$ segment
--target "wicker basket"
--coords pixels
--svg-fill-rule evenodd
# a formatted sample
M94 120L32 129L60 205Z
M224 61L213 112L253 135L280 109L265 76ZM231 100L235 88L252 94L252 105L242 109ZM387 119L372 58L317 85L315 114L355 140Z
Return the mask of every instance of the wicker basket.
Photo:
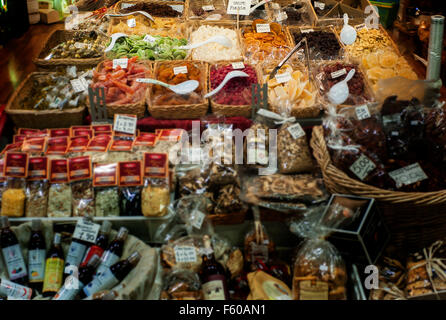
M417 250L428 246L435 241L446 237L446 190L434 192L402 192L385 190L370 186L357 180L351 178L346 174L333 165L325 141L322 126L314 127L311 142L313 153L321 168L323 174L324 182L328 190L333 193L348 194L373 198L377 200L378 206L384 219L390 230L394 245L399 249L406 251Z
M309 26L316 25L317 21L317 16L313 9L311 3L304 0L299 1L293 0L274 0L267 3L267 9L269 13L269 19L270 21L274 21L274 14L273 3L275 3L279 4L283 11L283 7L288 6L288 5L298 3L302 5L305 10L301 10L307 14L310 21L310 23L305 23L307 22L297 24L295 23L296 21L289 23L288 23L287 19L283 21L282 21L284 25L294 25L292 26L302 25Z
M245 220L248 210L247 208L236 212L220 214L210 214L207 216L214 226L215 225L231 225L242 224Z
M21 109L23 99L30 95L30 94L35 76L47 75L49 72L33 72L27 76L15 91L8 101L5 111L11 118L15 125L19 127L38 129L53 128L60 128L69 127L73 125L81 125L83 121L85 109L85 105L73 109L57 110L44 110L40 111L36 110L25 110Z
M210 100L211 108L212 113L219 116L233 117L242 116L247 118L251 118L252 109L252 105L226 105L217 103L211 96ZM209 67L209 71L208 84L209 91L213 91L212 90L210 79L211 69L214 67L219 67L227 65L233 62L237 62L236 60L231 62L221 62L214 64ZM261 75L258 68L252 66L256 71L257 75L258 83L261 83ZM248 89L251 91L251 88Z
M143 118L145 115L145 94L139 103L135 103L129 104L115 105L111 105L107 104L107 114L108 118L113 118L115 114L133 114L137 116L137 118ZM150 73L145 76L150 78L152 74L152 62L148 61L139 61L139 63L143 64L149 67ZM98 65L96 69L97 71L101 70L102 66L103 66L104 62L103 62ZM89 101L87 101L87 106L91 114Z
M154 118L161 119L196 119L205 116L209 108L209 100L203 98L203 102L196 104L174 105L155 105L152 98L152 91L153 87L152 85L148 91L147 89L146 99L149 112ZM204 96L208 91L208 74L209 68L207 63L202 61L193 61L193 63L198 63L201 69L200 82L204 86L201 95ZM156 62L155 65L154 72L155 78L158 78L158 71L160 66L166 64L173 67L185 65L185 61L167 61L163 62Z
M65 65L88 66L95 66L103 60L105 56L104 54L100 57L94 58L90 58L76 59L72 58L60 59L54 59L44 60L49 55L51 50L58 45L66 41L73 39L75 34L89 34L89 31L83 31L61 30L54 30L49 36L43 48L40 52L36 59L34 59L34 63L38 66L42 68L47 68L55 66ZM102 37L101 35L98 36Z
M126 3L130 4L143 2L148 3L164 4L169 5L179 5L183 6L183 10L182 14L178 17L174 18L177 19L185 20L187 16L188 8L188 1L183 1L185 2L179 1L168 1L148 0L142 0L144 1L138 0L122 0L118 2L117 2L115 6L114 7L114 11L117 15L118 14L120 13L122 4ZM163 17L156 17L157 18L165 18ZM155 16L151 15L154 17L155 18Z
M213 1L213 5L215 9L214 11L209 11L205 12L200 16L195 16L194 9L201 8L206 5L209 5L208 1L202 0L191 0L193 1L188 1L188 5L187 20L192 21L196 20L212 22L218 22L227 20L231 20L231 16L226 13L227 9L224 0ZM207 17L214 14L221 14L221 20L206 20Z

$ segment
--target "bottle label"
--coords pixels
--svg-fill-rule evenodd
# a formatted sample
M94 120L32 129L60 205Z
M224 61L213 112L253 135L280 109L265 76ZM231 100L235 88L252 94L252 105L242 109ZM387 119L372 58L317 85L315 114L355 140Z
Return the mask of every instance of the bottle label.
M54 297L53 300L74 300L79 292L81 291L84 286L82 282L78 281L74 276L68 276L66 280L64 285L63 286Z
M297 284L299 285L300 293L299 300L328 300L328 283L320 281L319 281L303 280L305 281L301 281Z
M28 251L28 255L29 275L29 282L33 283L36 282L40 282L44 280L45 268L45 253L46 255L45 249L36 249Z
M119 281L114 275L109 268L106 271L99 276L97 276L97 277L82 289L87 297L99 291L111 289L119 283Z
M110 268L110 266L114 264L119 261L120 257L113 253L109 251L105 251L103 256L101 260L101 263L97 270L96 275L96 277L98 277L103 273Z
M225 293L225 277L221 275L216 275L209 277L212 281L207 282L202 285L202 289L203 295L205 300L226 300Z
M92 245L94 246L89 247L81 264L82 265L84 265L88 264L88 263L94 255L97 255L99 257L101 257L104 252L104 250L100 247L96 245Z
M32 295L32 289L12 282L1 278L0 283L0 294L4 296L12 297L13 298L26 300L30 300Z
M19 244L17 244L2 249L3 256L7 267L10 280L15 280L27 276L27 272L26 267L21 251Z
M43 292L57 292L60 288L62 286L64 266L64 260L59 258L48 258L46 264L44 282L43 288Z
M70 266L74 266L78 267L80 264L87 248L86 247L85 245L75 241L72 241L69 250L67 254L66 260L65 267Z

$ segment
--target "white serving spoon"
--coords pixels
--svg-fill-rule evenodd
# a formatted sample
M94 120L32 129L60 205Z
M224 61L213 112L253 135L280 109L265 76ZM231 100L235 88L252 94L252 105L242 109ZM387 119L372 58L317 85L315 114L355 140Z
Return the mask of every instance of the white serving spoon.
M115 33L111 35L111 42L108 47L104 50L104 52L108 52L112 50L117 40L122 37L128 37L128 35L123 33Z
M240 71L231 71L226 75L224 79L217 88L205 95L204 98L208 98L213 96L219 92L226 84L227 82L236 77L249 77L249 75L244 72Z
M149 14L147 12L141 11L135 11L133 12L121 14L106 14L106 16L115 17L121 17L128 16L136 14L141 14L143 15L154 22L155 21L153 17Z
M199 82L195 80L190 80L180 83L176 85L171 85L154 79L146 78L139 78L135 80L137 81L135 82L147 83L156 84L165 87L178 94L187 94L192 92L199 86Z
M341 31L340 36L341 41L346 45L350 45L354 43L356 41L357 35L357 31L353 27L348 24L349 19L347 14L345 12L344 14L344 25Z
M187 50L194 49L212 42L218 43L227 48L231 48L232 47L232 43L230 39L225 36L221 35L216 35L218 36L214 36L203 42L188 45L184 46L176 47L176 49Z
M250 14L251 14L259 7L269 2L271 0L264 0L260 2L257 5L253 6L250 10Z
M331 88L328 93L328 98L330 102L336 105L339 105L343 103L348 99L349 93L349 89L347 83L347 82L351 80L356 72L353 68L347 75L345 79L336 84L332 87Z

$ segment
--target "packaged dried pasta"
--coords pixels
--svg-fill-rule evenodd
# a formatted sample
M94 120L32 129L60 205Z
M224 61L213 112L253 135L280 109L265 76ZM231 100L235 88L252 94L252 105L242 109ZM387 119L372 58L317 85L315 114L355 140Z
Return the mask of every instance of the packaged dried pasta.
M119 216L120 212L119 191L117 185L117 166L116 162L111 164L95 164L93 171L93 186L95 190L95 216L101 217L110 216Z
M121 215L126 216L142 216L141 203L141 189L143 181L142 177L143 177L142 165L141 161L129 161L125 162L118 162L118 181L120 197L120 201Z
M163 216L167 214L168 208L170 201L169 175L168 166L168 155L159 153L144 153L144 187L142 190L141 198L142 202L142 212L144 216Z
M71 184L72 196L73 216L77 217L90 216L90 217L94 216L94 193L92 181L92 175L91 160L90 156L82 156L80 157L72 158L68 159L68 167L69 179Z
M27 153L13 152L7 152L5 156L4 171L3 170L4 175L7 179L6 184L6 188L2 195L1 212L1 216L18 217L25 215L25 194L26 180L28 169L28 161L29 157Z
M48 170L48 157L34 157L29 159L28 174L26 190L26 217L45 217L47 214L47 208L49 191Z
M50 185L48 199L48 204L47 217L70 217L72 214L72 192L71 187L69 183L68 172L68 159L52 159L49 164L50 178Z

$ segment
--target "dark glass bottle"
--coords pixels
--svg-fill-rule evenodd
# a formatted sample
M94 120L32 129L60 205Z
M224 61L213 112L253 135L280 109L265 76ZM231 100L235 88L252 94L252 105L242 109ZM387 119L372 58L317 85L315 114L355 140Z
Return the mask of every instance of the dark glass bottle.
M63 280L64 264L64 257L61 245L61 236L58 232L54 236L54 241L52 246L48 252L47 257L45 270L45 274L42 293L44 297L52 297L58 292L62 285Z
M121 227L116 237L110 244L107 249L102 255L101 259L101 263L96 272L96 276L98 276L107 270L112 265L118 262L122 256L124 244L126 239L128 235L128 231L125 227Z
M13 282L21 284L26 285L28 281L28 275L26 266L18 240L14 232L10 228L9 219L4 216L0 218L0 246L2 250L3 257L6 268L7 267L9 279Z
M108 290L112 288L121 282L130 272L138 263L141 258L140 254L138 252L134 252L126 259L118 262L112 265L112 266L99 276L95 277L88 285L84 287L81 296L82 298L90 296L95 293L99 291Z
M226 272L222 265L216 260L214 255L209 236L205 235L203 238L204 244L204 253L202 256L202 264L201 269L199 274L202 284L202 288L203 296L205 300L229 300L229 293L227 287L227 283Z
M95 244L91 246L88 248L83 260L81 264L81 266L85 266L87 265L89 260L95 255L101 257L104 252L107 248L109 241L109 234L111 230L112 225L110 221L103 221L99 234L96 239Z
M37 219L32 221L31 234L28 246L28 259L29 281L29 286L35 290L41 291L44 279L45 270L46 250L46 246L45 239L41 230L42 226L41 220Z

